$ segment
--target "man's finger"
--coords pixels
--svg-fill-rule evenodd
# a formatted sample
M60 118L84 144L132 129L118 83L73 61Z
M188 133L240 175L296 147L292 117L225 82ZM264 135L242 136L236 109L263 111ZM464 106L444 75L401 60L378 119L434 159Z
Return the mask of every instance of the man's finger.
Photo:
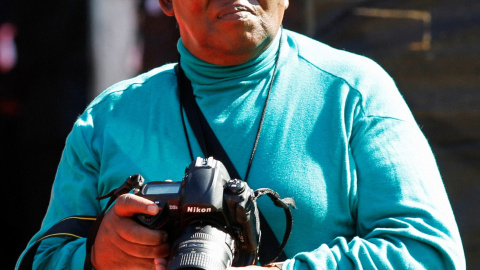
M134 215L139 213L144 214L154 215L158 213L159 209L157 205L153 202L145 198L140 197L133 194L124 194L117 198L115 205L113 207L116 214L120 216L126 217L130 217Z

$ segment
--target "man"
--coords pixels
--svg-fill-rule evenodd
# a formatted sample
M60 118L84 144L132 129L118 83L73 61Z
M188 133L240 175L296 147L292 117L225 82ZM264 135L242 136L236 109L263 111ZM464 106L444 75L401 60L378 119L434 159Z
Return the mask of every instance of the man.
M240 174L245 175L249 170L248 183L252 188L269 187L283 195L294 197L298 208L294 213L294 227L291 238L285 250L288 258L282 265L258 266L244 266L248 269L465 269L465 264L462 246L453 214L432 154L426 141L391 79L376 64L365 58L333 49L325 45L281 28L282 19L289 0L159 0L165 14L177 17L181 38L178 44L181 66L192 85L197 103ZM193 140L189 146L185 137L195 138L189 124L184 131L179 105L177 81L174 65L166 65L131 80L116 84L93 101L76 123L67 141L53 189L52 198L41 233L63 218L74 215L97 215L105 206L105 201L97 202L94 197L105 194L120 185L128 175L140 173L149 181L169 179L180 180L185 166L191 162L189 147L195 156L203 156L198 143ZM136 223L131 217L136 213L155 214L160 210L153 202L128 193L120 197L103 219L91 251L91 262L96 269L166 269L169 247L166 232L150 230ZM34 267L49 269L60 268L81 269L86 255L84 238L71 241L47 238L38 249ZM282 233L282 222L273 206L267 203L258 204L278 238ZM254 144L258 145L251 165L249 159ZM259 140L255 136L261 130Z

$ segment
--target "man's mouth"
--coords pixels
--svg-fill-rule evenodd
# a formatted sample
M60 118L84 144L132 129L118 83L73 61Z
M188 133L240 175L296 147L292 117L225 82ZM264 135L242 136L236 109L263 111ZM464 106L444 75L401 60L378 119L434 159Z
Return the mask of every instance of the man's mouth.
M227 20L236 20L248 17L255 14L253 10L252 9L242 5L234 5L236 6L227 7L220 10L217 17L218 19Z

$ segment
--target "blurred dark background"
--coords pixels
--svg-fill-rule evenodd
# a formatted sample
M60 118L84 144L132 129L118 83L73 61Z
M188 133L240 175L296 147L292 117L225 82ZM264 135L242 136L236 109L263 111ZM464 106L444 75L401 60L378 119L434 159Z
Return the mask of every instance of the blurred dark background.
M285 19L284 27L310 36L332 46L368 56L383 66L394 79L434 150L459 226L467 258L467 269L480 269L480 213L477 209L480 205L480 98L480 2L476 0L390 0L377 1L317 0L292 0ZM4 233L13 235L8 239L5 269L11 269L30 238L39 228L48 203L51 186L64 143L74 121L94 95L92 79L94 70L91 30L96 28L90 19L91 4L83 0L0 0L0 168L4 183L10 183L2 199ZM177 59L176 48L178 33L174 19L165 16L148 0L140 1L136 1L137 28L137 73Z

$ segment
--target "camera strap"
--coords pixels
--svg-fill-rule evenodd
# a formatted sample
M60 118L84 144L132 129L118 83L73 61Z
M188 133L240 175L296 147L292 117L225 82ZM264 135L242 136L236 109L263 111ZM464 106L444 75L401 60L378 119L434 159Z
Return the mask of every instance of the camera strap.
M137 188L143 183L144 179L139 175L135 175L128 178L123 185L107 194L96 198L99 200L109 198L109 200L103 211L97 216L74 216L68 217L58 222L48 230L32 245L28 249L24 255L19 265L19 270L23 270L32 269L34 257L38 248L43 240L54 237L67 239L65 241L70 241L82 238L86 238L86 257L84 263L84 269L89 270L94 269L91 260L90 253L100 225L106 212L119 196L126 193L135 188Z
M202 151L205 156L212 156L223 163L227 169L232 178L242 179L213 131L205 118L196 101L193 93L193 89L190 81L186 76L180 65L180 61L175 67L180 98L180 112L191 159L194 159L184 117L184 111L195 135ZM283 261L287 259L283 250L291 233L293 221L290 206L295 207L293 200L286 199L281 200L277 193L269 189L263 189L256 192L257 198L266 194L274 201L275 205L284 208L287 219L287 226L282 244L281 245L261 212L260 213L261 239L259 254L260 262L264 265L276 260ZM278 54L272 79L271 80L255 141L250 158L249 163L244 181L247 181L248 176L256 149L265 113L270 92L276 71L278 60Z
M73 240L87 237L88 234L91 227L96 221L96 216L71 216L60 221L53 226L48 230L32 245L28 249L25 253L19 265L19 270L23 270L32 269L35 254L41 242L46 239L55 237L59 238L63 238L67 240Z

